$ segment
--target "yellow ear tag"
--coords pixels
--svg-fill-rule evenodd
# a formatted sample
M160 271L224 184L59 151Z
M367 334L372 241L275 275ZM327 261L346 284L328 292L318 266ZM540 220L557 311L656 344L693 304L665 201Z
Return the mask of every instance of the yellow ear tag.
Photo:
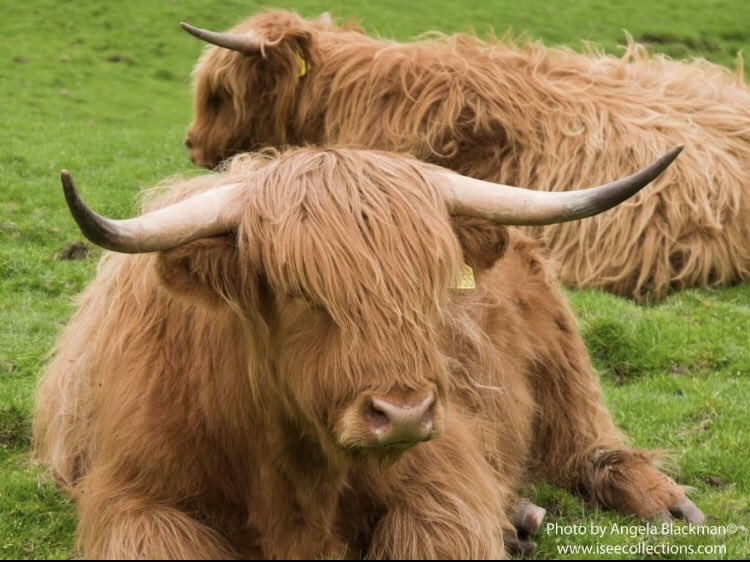
M457 280L456 285L452 288L457 289L465 290L468 289L475 289L476 287L473 268L467 264L463 264L459 278Z
M305 76L309 70L309 66L306 60L297 52L295 52L295 57L297 61L299 70L299 77Z

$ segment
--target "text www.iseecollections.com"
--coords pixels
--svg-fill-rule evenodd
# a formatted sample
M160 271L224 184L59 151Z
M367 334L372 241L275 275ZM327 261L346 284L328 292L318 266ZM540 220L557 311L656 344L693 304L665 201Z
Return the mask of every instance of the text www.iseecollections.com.
M602 544L588 545L557 545L558 555L596 555L629 556L636 555L641 557L673 555L688 556L695 555L709 555L722 556L726 554L726 545L698 545L650 544L643 542L639 542L635 544L623 545Z
M724 525L688 525L666 522L662 524L647 523L636 525L625 525L614 523L607 525L592 523L585 525L562 525L558 523L547 523L545 529L548 534L571 537L580 536L603 538L608 535L628 539L648 539L629 544L604 544L597 542L593 544L557 544L557 550L559 555L594 555L655 557L669 555L691 556L708 555L719 557L726 555L726 544L673 544L665 538L702 536L715 541L747 530L734 524ZM661 541L653 542L656 537L661 537Z

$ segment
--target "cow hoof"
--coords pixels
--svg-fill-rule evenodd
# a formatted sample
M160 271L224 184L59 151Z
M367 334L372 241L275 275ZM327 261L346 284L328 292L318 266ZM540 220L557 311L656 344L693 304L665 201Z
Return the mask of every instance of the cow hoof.
M546 511L544 508L536 505L529 501L524 499L519 502L511 518L512 523L518 531L529 536L535 536L541 527Z
M505 545L509 555L525 558L533 556L537 547L536 543L527 539L513 537L511 538L506 538Z
M678 504L669 508L670 514L676 518L684 520L689 523L695 525L702 525L705 521L705 516L701 510L690 500L686 497L683 497Z

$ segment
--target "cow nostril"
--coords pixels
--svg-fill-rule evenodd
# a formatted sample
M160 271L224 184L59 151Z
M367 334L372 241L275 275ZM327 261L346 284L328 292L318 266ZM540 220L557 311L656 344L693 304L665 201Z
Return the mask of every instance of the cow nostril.
M388 415L371 400L369 400L366 408L365 417L370 428L377 432L380 430L384 430L390 423Z
M190 137L187 137L184 142L186 148L188 149L192 149L193 147L193 143Z
M432 428L434 415L435 405L434 399L429 405L425 413L423 414L422 421L422 425L430 429Z
M426 410L423 414L420 423L420 428L424 433L429 435L433 431L434 427L434 419L435 405L434 401L429 404Z

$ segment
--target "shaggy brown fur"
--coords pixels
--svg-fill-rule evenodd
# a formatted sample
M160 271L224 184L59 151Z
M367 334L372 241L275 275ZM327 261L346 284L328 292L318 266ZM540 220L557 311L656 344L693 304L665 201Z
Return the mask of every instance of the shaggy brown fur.
M363 553L376 558L490 558L504 555L503 533L513 533L508 521L518 489L531 479L546 478L605 506L644 518L662 515L684 498L683 490L654 469L651 454L629 449L606 408L573 317L546 262L524 235L477 219L449 218L437 187L429 180L429 165L402 156L366 151L297 149L270 160L260 156L237 157L224 173L175 183L150 207L162 206L224 183L245 182L244 211L237 233L197 241L151 256L107 254L61 339L38 392L34 432L38 456L79 503L79 545L87 558L302 557ZM363 392L414 389L433 384L446 413L443 435L407 450L343 448L337 440L343 411ZM475 290L450 289L464 260L475 268Z
M514 185L563 190L602 183L634 172L677 143L687 145L678 163L654 185L614 211L578 222L527 230L542 237L552 257L560 262L563 282L584 287L599 287L626 297L663 297L674 288L727 285L750 277L750 131L750 91L741 78L705 61L675 62L661 56L649 57L643 48L630 42L623 59L597 53L579 54L563 49L548 49L537 43L483 42L470 36L458 35L403 44L368 37L353 29L333 27L324 20L305 21L290 12L272 11L255 16L237 26L234 31L253 31L280 44L266 48L266 59L215 47L207 50L195 69L195 117L188 136L193 161L209 167L237 151L290 143L344 144L406 152L474 177ZM297 56L309 61L310 70L300 78Z

